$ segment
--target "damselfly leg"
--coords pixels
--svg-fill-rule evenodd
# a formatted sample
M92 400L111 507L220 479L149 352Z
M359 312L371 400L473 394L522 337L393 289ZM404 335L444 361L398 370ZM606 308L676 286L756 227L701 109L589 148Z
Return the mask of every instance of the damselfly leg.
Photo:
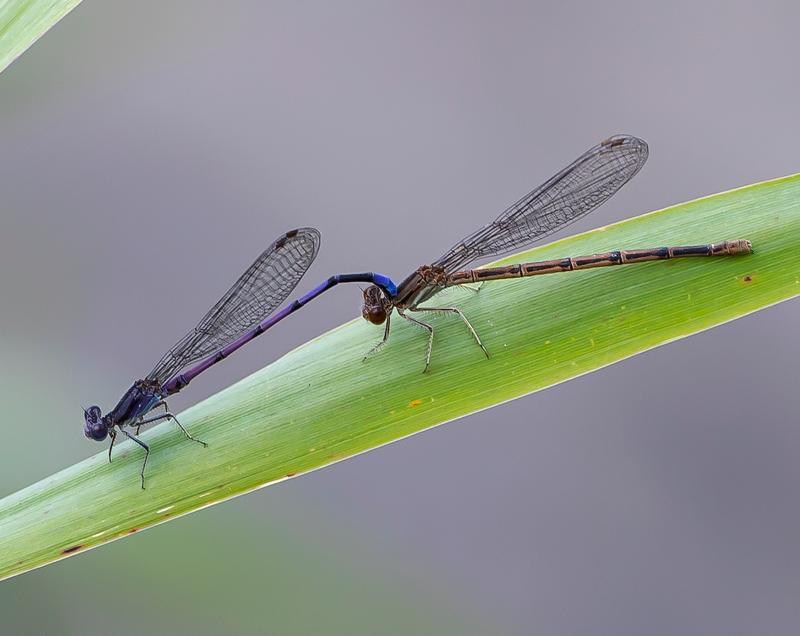
M365 355L362 361L365 361L380 350L384 346L388 339L390 331L391 314L387 314L386 319L385 328L382 340L375 344Z
M149 458L150 450L149 446L137 437L120 426L119 429L123 434L141 447L145 452L145 457L140 471L141 481L141 488L145 490L145 470L148 459Z

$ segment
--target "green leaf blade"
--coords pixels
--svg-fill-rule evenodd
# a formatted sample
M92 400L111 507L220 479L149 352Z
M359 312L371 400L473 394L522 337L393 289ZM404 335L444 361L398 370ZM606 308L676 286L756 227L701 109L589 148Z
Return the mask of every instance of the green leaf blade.
M67 14L79 4L81 0L5 0L0 3L0 72L6 68L18 57Z
M755 253L747 256L685 259L486 283L479 294L459 289L436 297L436 303L457 305L468 316L492 355L487 361L458 318L432 317L436 332L430 373L422 375L426 335L397 319L386 348L364 364L361 358L383 331L358 318L303 345L258 372L179 415L192 434L210 443L207 450L185 439L174 426L164 424L142 434L152 448L146 492L139 489L138 473L143 453L129 443L121 444L111 465L103 452L0 501L0 578L17 574L240 494L335 462L465 415L573 378L652 348L796 296L800 290L800 174L692 201L549 244L501 261L511 263L626 249L750 239Z

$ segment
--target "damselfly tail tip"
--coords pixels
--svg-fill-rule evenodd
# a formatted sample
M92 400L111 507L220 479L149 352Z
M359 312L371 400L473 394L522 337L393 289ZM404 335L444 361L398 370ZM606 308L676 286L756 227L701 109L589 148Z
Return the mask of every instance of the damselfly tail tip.
M749 254L753 253L752 244L749 240L739 239L740 240L726 241L727 252L732 255Z

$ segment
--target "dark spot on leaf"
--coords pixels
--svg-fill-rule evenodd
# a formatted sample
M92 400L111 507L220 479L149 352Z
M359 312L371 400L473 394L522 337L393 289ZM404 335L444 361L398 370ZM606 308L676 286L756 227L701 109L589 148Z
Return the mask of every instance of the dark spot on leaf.
M294 472L286 474L286 477L289 478L293 477L297 474Z
M752 282L753 279L751 275L745 275L742 280L746 283Z
M132 534L138 531L139 529L134 527L129 530L128 529L128 534Z
M62 550L61 554L64 555L73 553L81 549L83 546L79 544Z

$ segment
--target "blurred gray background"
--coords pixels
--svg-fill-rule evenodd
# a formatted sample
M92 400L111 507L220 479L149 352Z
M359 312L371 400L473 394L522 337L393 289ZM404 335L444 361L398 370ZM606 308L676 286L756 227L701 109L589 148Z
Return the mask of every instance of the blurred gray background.
M373 269L398 277L434 257L601 139L619 131L644 137L651 145L650 163L618 196L575 228L576 232L684 200L798 171L798 2L305 2L103 1L85 2L0 76L0 291L0 396L3 405L0 492L3 496L102 449L82 437L81 403L108 406L202 315L261 249L287 228L311 224L323 231L323 249L302 290L333 272ZM799 303L789 302L570 382L0 584L0 616L13 634L271 633L428 634L796 634L800 589L800 430L797 383ZM359 312L359 290L341 288L197 381L174 405L192 404Z

